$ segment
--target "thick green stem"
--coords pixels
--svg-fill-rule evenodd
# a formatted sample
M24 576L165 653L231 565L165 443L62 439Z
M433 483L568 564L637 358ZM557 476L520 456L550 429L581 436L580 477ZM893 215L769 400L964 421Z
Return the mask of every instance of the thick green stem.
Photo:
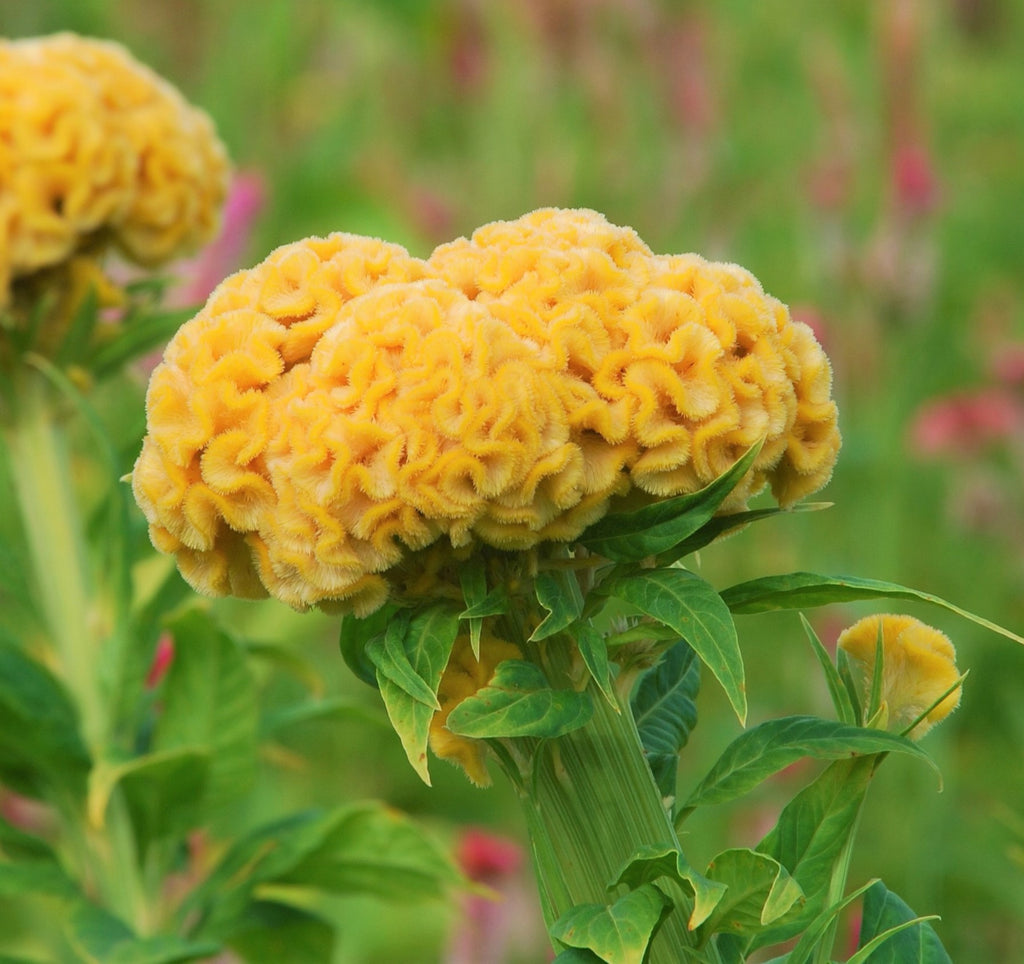
M636 851L646 845L678 846L677 837L643 754L642 746L628 705L617 713L592 685L594 716L582 729L533 746L532 772L516 774L530 837L542 903L549 926L572 907L587 903L609 903L616 895L608 886ZM676 906L657 932L647 959L652 964L680 964L694 944L686 923L692 908L688 896L680 889L672 888ZM559 642L553 643L541 657L551 675L568 674L571 658Z
M102 740L104 724L102 703L96 682L94 622L96 615L90 601L89 581L79 514L75 501L70 464L63 436L56 424L46 381L35 372L24 371L15 379L12 405L5 428L10 457L10 468L27 542L34 584L43 619L56 652L63 681L78 703L85 742L94 751Z

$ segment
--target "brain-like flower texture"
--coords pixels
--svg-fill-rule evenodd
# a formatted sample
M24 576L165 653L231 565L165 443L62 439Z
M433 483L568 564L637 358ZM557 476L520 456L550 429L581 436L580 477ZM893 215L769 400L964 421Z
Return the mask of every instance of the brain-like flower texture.
M901 730L925 714L909 735L914 739L919 739L960 705L961 688L956 685L961 678L955 663L956 654L953 644L944 634L912 617L904 615L867 616L841 633L837 644L859 664L864 676L866 692L871 692L878 638L883 646L881 698L887 708L889 724Z
M227 279L171 342L148 390L149 432L132 478L156 547L175 554L184 576L202 592L251 596L271 594L297 607L333 603L362 615L380 607L397 585L429 582L408 571L440 546L464 557L479 545L517 551L575 539L627 491L646 501L696 490L726 470L754 443L765 440L756 461L725 507L736 509L768 483L782 505L789 505L826 483L840 445L828 361L812 335L742 269L687 256L656 256L628 229L616 227L595 212L548 209L482 228L473 237L442 246L425 262L385 242L343 234L285 245L257 267Z
M213 235L227 188L228 162L209 118L117 44L65 34L22 40L0 40L0 306L9 299L12 280L63 262L79 252L113 244L133 260L150 267L192 249Z

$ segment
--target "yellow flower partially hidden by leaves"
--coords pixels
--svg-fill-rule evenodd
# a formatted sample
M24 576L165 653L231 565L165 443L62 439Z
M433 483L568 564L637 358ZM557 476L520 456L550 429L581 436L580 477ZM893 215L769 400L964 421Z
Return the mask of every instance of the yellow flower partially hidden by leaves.
M137 61L119 44L64 33L40 38L0 41L0 308L10 300L10 285L19 278L61 263L76 254L95 253L111 243L137 263L152 266L192 250L214 234L228 186L227 156L206 114L187 103L175 88Z
M448 716L457 705L488 685L499 663L507 660L522 659L522 653L518 647L484 632L481 637L480 661L474 657L469 635L459 636L455 643L447 666L442 676L437 695L441 709L434 714L430 725L429 740L431 748L436 756L459 765L476 786L488 786L491 782L485 763L487 747L483 741L453 734L446 726Z
M880 626L883 649L881 699L887 709L889 726L900 731L928 712L909 734L916 741L959 706L961 691L959 685L939 701L961 678L955 663L955 647L944 634L912 617L904 615L868 616L842 632L837 644L862 668L865 692L871 692Z

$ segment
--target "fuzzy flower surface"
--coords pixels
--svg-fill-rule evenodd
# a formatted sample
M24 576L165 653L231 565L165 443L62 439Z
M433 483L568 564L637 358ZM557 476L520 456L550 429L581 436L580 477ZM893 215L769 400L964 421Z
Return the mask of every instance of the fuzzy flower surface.
M861 666L866 691L871 692L876 648L880 633L883 647L881 698L888 708L889 722L901 730L927 711L927 715L910 732L911 739L919 739L956 709L960 702L961 688L957 687L929 710L960 678L954 645L943 633L908 615L867 616L841 633L837 644Z
M214 234L227 187L229 162L207 114L188 104L176 89L136 60L119 44L64 33L40 38L0 41L0 306L10 298L10 284L18 278L61 263L76 254L113 244L132 260L149 267L192 250Z
M781 504L789 505L826 483L840 445L828 362L814 336L740 268L706 262L697 255L658 257L630 229L613 226L596 212L548 209L486 227L420 261L395 245L343 233L284 246L257 267L228 278L172 340L148 387L148 435L133 474L133 487L157 548L176 555L182 573L200 592L276 596L297 608L330 603L363 616L382 605L398 585L426 584L450 552L464 560L479 545L514 551L574 540L622 494L649 500L696 490L729 468L754 442L766 439L757 461L725 506L734 510L768 483Z

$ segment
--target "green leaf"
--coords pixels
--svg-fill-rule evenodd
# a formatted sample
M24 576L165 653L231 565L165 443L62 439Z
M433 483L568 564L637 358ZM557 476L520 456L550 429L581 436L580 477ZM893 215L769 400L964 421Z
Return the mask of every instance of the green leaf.
M69 941L74 949L89 964L175 964L207 958L220 952L222 948L220 944L207 941L194 941L170 936L139 939L122 921L95 905L82 901L74 907L65 925Z
M601 958L597 957L592 951L579 948L567 948L552 959L552 964L602 964ZM0 964L4 964L1 960Z
M616 713L621 711L612 686L611 669L608 658L607 647L604 636L588 622L579 622L573 627L572 634L585 665L604 696Z
M694 701L700 686L700 665L692 648L684 641L680 641L663 655L659 663L642 677L631 699L631 707L647 760L662 796L675 800L678 757L697 721L697 709Z
M99 303L95 284L90 284L81 299L55 353L54 360L59 367L65 368L74 363L87 364L91 360L86 356L89 342L99 320Z
M327 962L334 959L335 927L306 911L267 901L253 901L246 909L244 916L227 940L232 950L247 964L310 964L314 962Z
M384 632L368 642L366 652L378 673L386 677L414 699L425 704L435 711L441 709L436 697L436 685L433 689L414 669L407 648L407 636L411 620L407 611L398 614L389 624Z
M286 706L268 715L263 721L261 729L262 734L267 737L274 737L293 726L319 722L338 723L350 721L365 723L390 729L390 725L386 717L380 709L368 707L359 702L341 697L332 697L325 699L304 701Z
M819 950L822 941L827 940L827 934L834 926L836 920L843 911L863 894L876 880L872 880L826 909L809 924L789 954L782 959L787 964L808 964Z
M584 531L578 541L592 551L614 561L627 562L637 561L673 548L696 532L709 521L756 459L763 443L759 442L753 446L725 473L697 492L657 501L633 512L613 513L606 516Z
M657 556L656 563L659 567L669 565L712 543L726 534L745 527L754 522L783 515L823 510L831 507L833 503L819 502L817 503L802 503L785 509L775 506L723 515L715 516L688 538Z
M937 772L935 765L928 756L916 743L888 732L855 727L814 717L794 716L769 721L743 733L727 747L713 767L687 799L685 806L687 812L700 805L723 803L746 793L767 777L805 756L821 759L838 759L890 752L901 752L925 761Z
M550 687L542 670L536 665L519 660L507 660L499 663L489 684L457 705L448 716L447 726L453 733L472 738L535 737L557 737L583 726L591 718L593 706L588 695L572 690L556 690Z
M8 822L4 817L0 814L0 853L12 859L21 861L44 860L56 861L56 857L52 848L42 839L26 832Z
M659 877L667 877L681 884L694 898L694 906L688 925L692 931L705 921L725 894L725 885L711 880L693 868L687 861L681 850L676 847L661 845L645 845L635 852L615 877L611 886L625 884L634 888L643 884L656 882Z
M858 725L861 720L837 668L808 620L801 612L800 617L806 634L816 657L823 670L836 714L841 722L851 725Z
M79 897L80 891L56 861L38 860L16 862L0 859L0 898L15 898L29 896L44 896L67 900Z
M469 620L502 614L508 611L510 601L507 589L504 585L499 585L478 602L468 607L459 614L459 618Z
M565 570L542 570L536 574L534 583L536 597L539 603L549 613L537 627L529 639L536 641L546 639L566 629L578 619L583 610L583 599L577 580L572 572Z
M129 322L127 318L118 328L117 336L97 350L90 360L90 367L96 377L101 379L117 371L127 362L163 345L171 338L181 325L196 313L196 308L184 308L171 311L148 311L138 314Z
M463 882L446 851L411 819L395 810L375 803L362 803L337 811L319 843L289 869L273 878L274 885L310 888L337 895L372 895L386 900L407 901L441 897L446 889Z
M599 592L625 600L647 615L673 630L688 643L720 682L741 722L745 721L747 709L743 664L734 623L722 599L708 583L683 568L633 570L614 574L600 584Z
M376 668L370 660L366 652L369 642L379 635L384 633L390 620L395 618L396 610L391 606L386 606L365 618L347 615L342 618L339 640L339 647L343 658L350 669L358 678L368 685L377 688Z
M868 756L834 761L810 784L801 790L784 808L775 827L765 836L756 849L776 859L784 866L806 895L806 902L799 913L790 915L776 927L766 931L755 939L754 948L781 942L797 935L824 910L831 884L850 840L856 829L858 815L877 762Z
M459 630L459 615L457 610L445 604L436 604L414 614L403 642L410 666L435 695ZM427 761L427 749L430 723L434 713L434 708L413 697L377 669L377 681L390 720L400 739L409 761L424 782L431 785Z
M485 567L470 564L459 567L459 577L465 605L470 609L481 604L487 598L487 583ZM471 648L475 659L479 662L480 656L480 644L483 622L483 617L474 617L469 619L469 624Z
M849 576L828 576L802 572L765 577L734 585L722 593L722 597L733 612L739 614L750 614L777 610L811 608L828 604L878 598L897 598L927 602L945 609L1016 642L1024 644L1024 638L988 620L973 614L937 596L888 582Z
M748 849L739 848L727 850L719 854L710 862L706 872L707 878L725 886L725 893L700 929L699 936L703 944L716 932L726 932L749 938L787 913L804 896L801 888L780 863L767 855Z
M877 881L865 892L858 953L849 959L854 964L953 964L933 927L924 919L920 918L896 895L887 889L881 881Z
M174 641L174 657L163 686L163 711L157 722L153 740L153 752L189 749L209 756L209 775L202 803L207 812L218 812L234 803L254 779L257 761L258 718L255 685L243 652L237 643L220 629L209 614L194 608L179 614L169 625Z
M601 960L611 964L642 964L652 937L671 905L669 900L654 884L645 884L626 894L610 906L598 904L585 904L574 907L551 926L550 931L553 938L571 947L591 950Z
M209 750L190 747L179 747L142 756L122 762L99 761L90 775L88 807L89 819L94 827L103 828L108 803L116 787L120 786L126 802L140 852L144 853L151 842L190 829L199 823L200 806L210 770Z
M91 761L80 736L78 714L62 684L41 664L19 649L0 647L0 780L16 791L39 799L68 794L76 801L84 799Z

